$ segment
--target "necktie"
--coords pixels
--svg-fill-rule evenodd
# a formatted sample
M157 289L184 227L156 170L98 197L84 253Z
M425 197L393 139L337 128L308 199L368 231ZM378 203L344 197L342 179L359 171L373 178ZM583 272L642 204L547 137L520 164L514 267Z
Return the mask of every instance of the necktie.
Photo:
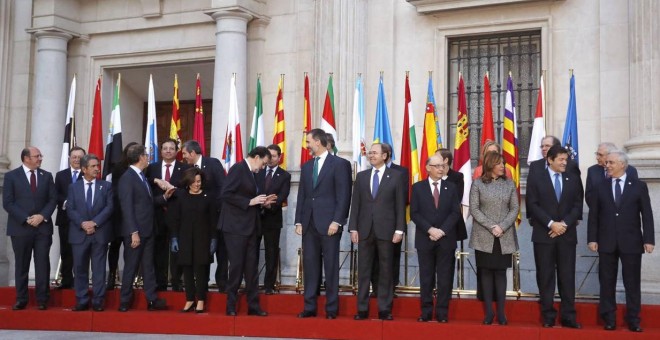
M195 168L199 168L199 165L195 164L194 166Z
M435 207L438 208L439 204L439 195L438 182L434 182L432 183L434 187L433 194Z
M166 180L169 184L171 178L171 174L170 170L171 164L165 164L166 169L165 176L165 182Z
M265 189L267 193L268 191L272 180L272 176L273 170L271 169L270 168L267 172L265 179Z
M375 170L372 181L372 197L375 199L377 195L379 186L379 175L378 177L379 170Z
M86 194L86 202L88 210L88 212L90 212L91 214L93 203L93 197L92 186L93 182L88 182L86 183L88 186Z
M77 181L78 177L78 170L74 170L73 172L72 179L72 183L75 183Z
M560 175L559 173L555 173L554 176L554 188L556 197L558 202L559 202L561 195L561 188Z
M151 196L151 191L148 183L144 174L145 173L140 172L140 177L141 177L144 184L150 196Z
M618 207L620 205L621 201L622 191L621 192L620 181L622 181L618 178L616 179L615 190L615 205Z
M318 176L319 168L318 170L318 165L319 157L315 157L314 159L313 172L313 187L316 187Z
M31 175L30 176L30 184L31 190L34 194L36 192L37 188L36 177L35 172L34 170L30 170Z

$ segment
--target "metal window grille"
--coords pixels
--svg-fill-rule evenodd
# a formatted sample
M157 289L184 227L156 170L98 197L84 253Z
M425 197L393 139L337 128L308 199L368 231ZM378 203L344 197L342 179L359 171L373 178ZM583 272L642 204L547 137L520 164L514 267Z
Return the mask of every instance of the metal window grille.
M449 119L449 147L453 150L457 118L459 72L462 72L466 92L470 138L470 154L474 165L479 158L484 108L484 75L488 70L490 83L495 135L498 143L502 144L503 121L507 79L510 71L513 79L516 112L520 166L527 167L527 158L537 99L541 72L541 31L514 32L503 34L452 38L449 42L449 82L448 91Z

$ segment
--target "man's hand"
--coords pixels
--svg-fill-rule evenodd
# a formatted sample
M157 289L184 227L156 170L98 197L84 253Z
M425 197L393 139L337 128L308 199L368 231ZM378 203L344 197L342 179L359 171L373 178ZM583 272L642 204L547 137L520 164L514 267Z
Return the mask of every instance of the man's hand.
M92 221L84 221L81 226L82 226L82 228L86 233L88 235L94 234L96 230L96 223Z
M394 233L392 241L392 243L396 243L394 244L401 242L403 238L403 234L395 233Z
M597 252L598 250L598 243L596 242L589 242L588 245L589 250L591 250L593 252Z
M163 195L166 200L170 198L172 196L176 189L176 187L172 186L165 191Z
M264 204L265 207L266 205L269 207L271 206L269 205L276 203L277 199L277 195L275 194L271 194L266 197L266 201Z
M428 230L429 236L429 238L434 241L437 241L445 235L445 234L441 229L433 227L432 227Z
M650 254L651 253L652 253L654 249L654 245L652 244L644 244L644 248L645 252Z
M29 224L34 227L38 227L44 220L44 218L43 216L39 214L37 214L30 216L28 219L28 224Z
M138 233L133 233L131 236L131 248L136 248L140 246L140 237Z
M166 191L170 189L170 188L174 188L174 186L166 181L161 179L156 178L155 180L154 178L154 182L161 190Z
M303 231L302 225L298 224L295 227L295 233L298 235L302 235L302 229Z
M351 242L358 245L359 239L358 231L351 231L350 234L351 238Z
M337 232L339 228L339 226L337 223L333 222L330 223L328 230L328 235L331 236L335 235Z
M560 222L553 222L550 227L551 230L549 232L550 237L553 238L559 236L560 236L566 232L567 225L562 221Z
M263 195L259 195L251 199L249 205L252 206L264 204L266 201L267 196L264 193Z

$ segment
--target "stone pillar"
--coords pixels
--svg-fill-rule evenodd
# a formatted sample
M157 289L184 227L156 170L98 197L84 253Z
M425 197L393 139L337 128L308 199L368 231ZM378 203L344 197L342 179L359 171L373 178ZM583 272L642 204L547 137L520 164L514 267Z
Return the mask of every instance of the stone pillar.
M58 171L61 153L61 143L64 132L64 121L66 116L67 96L67 45L72 36L71 34L55 31L40 30L33 33L37 39L36 50L33 98L29 144L39 148L44 156L42 168L53 173Z
M214 74L213 101L212 111L213 119L211 136L212 150L212 156L217 158L221 157L227 125L227 115L229 107L230 80L233 73L237 73L236 85L239 115L239 119L241 126L241 135L245 146L247 115L246 109L247 87L247 23L254 17L249 12L235 9L207 12L216 22L216 54Z
M660 96L660 86L657 81L660 77L660 42L657 38L660 34L660 22L656 21L660 14L660 3L654 0L630 0L628 14L629 29L630 67L630 139L623 144L628 151L631 162L638 170L640 178L648 183L656 223L655 236L656 240L660 240L660 229L657 223L660 219L660 161L660 104L657 100ZM644 254L642 262L642 302L660 304L660 270L656 264L660 259L660 252L654 251L652 255ZM619 282L619 291L623 292L623 284Z

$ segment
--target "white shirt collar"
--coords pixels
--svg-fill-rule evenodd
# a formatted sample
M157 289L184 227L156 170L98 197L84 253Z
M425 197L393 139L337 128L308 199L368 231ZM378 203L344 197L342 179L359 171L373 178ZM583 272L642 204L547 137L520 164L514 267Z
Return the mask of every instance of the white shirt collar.
M200 155L197 161L194 165L195 165L199 168L201 169L202 167L202 158L204 158Z

